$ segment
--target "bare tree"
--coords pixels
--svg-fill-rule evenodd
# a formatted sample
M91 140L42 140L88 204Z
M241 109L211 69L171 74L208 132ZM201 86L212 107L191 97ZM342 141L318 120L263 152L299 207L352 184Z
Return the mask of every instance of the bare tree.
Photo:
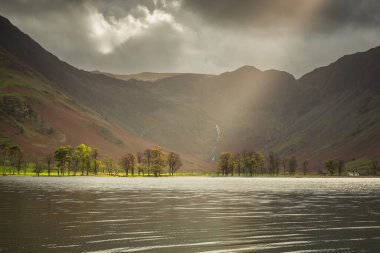
M283 174L285 177L287 165L288 163L288 159L287 158L283 158L282 160Z
M169 152L167 158L167 162L169 169L169 174L173 175L173 174L181 168L182 164L182 162L179 154L174 152Z
M371 162L370 166L373 176L376 176L377 172L379 168L379 164L378 159L373 159Z
M290 175L294 175L298 167L298 163L295 157L296 156L292 156L290 160L289 161L289 173Z
M338 172L339 176L341 176L344 168L344 161L343 160L339 160L338 163Z
M305 160L302 165L303 172L304 176L307 174L308 170L309 161L307 160Z

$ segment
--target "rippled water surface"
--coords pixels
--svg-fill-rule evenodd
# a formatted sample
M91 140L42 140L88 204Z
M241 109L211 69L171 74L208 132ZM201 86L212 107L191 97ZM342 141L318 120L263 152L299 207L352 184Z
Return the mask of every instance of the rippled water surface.
M348 178L339 179L265 178L204 178L200 177L172 178L106 178L84 177L48 178L26 177L0 177L0 252L102 252L106 253L123 252L329 252L380 252L380 179Z

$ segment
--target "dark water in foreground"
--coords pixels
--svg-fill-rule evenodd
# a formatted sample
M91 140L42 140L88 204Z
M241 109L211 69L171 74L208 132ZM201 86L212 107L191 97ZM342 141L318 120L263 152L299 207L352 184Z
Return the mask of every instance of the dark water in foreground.
M62 178L0 177L0 252L102 252L106 253L123 252L329 252L380 252L380 179L347 179L225 178L113 178L78 177Z

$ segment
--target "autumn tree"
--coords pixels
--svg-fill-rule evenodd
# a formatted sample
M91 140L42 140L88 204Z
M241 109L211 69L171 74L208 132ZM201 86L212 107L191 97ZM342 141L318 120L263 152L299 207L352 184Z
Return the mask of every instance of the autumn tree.
M135 155L131 153L128 153L124 155L122 159L122 165L125 172L125 176L128 176L129 172L130 170L132 174L133 177L134 175L135 166L136 162L136 158Z
M148 174L148 176L150 175L152 162L153 157L152 150L153 149L146 149L143 154L143 160L142 160L145 166L146 170Z
M138 151L136 155L137 161L137 167L139 177L141 173L142 172L144 176L144 170L142 165L143 163L143 153L140 151Z
M175 152L169 152L167 156L167 164L169 168L169 174L172 175L181 168L182 164L181 158L179 154Z
M228 175L231 171L233 168L233 162L232 153L228 152L221 152L219 156L219 160L218 164L219 170L222 175Z

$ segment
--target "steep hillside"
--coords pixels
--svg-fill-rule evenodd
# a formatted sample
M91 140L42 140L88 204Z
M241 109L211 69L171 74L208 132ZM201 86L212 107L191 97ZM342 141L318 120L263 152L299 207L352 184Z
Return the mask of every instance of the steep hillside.
M379 87L380 47L365 52L343 57L334 63L315 70L296 80L291 74L276 70L263 71L251 66L245 66L233 71L215 75L193 74L165 74L143 73L134 77L88 72L74 68L48 52L4 18L0 18L0 46L2 50L2 85L2 92L23 98L18 102L5 98L22 108L25 98L39 116L34 116L30 126L40 135L50 133L57 144L63 133L75 131L66 129L62 123L72 119L73 115L53 124L44 110L52 110L54 115L74 113L86 118L83 122L96 122L85 132L98 131L100 138L105 138L116 147L132 145L133 141L123 141L135 138L136 145L151 142L208 161L215 160L217 152L222 150L241 151L247 149L252 150L275 151L284 157L295 155L300 159L309 159L315 170L325 159L336 158L351 160L357 158L378 156L380 152L380 116ZM17 132L17 122L6 117L12 113L4 106L2 115L11 127L1 131L8 136ZM38 98L42 101L40 107L22 94ZM85 134L66 138L87 138ZM20 83L27 83L18 88Z
M4 141L9 141L19 144L29 155L38 156L51 152L57 145L76 145L83 143L98 148L103 155L108 154L118 159L126 152L134 152L158 145L135 135L129 133L116 124L111 123L97 111L98 107L87 106L86 102L95 101L96 97L102 97L101 94L91 93L91 89L86 89L86 82L93 80L111 80L109 85L118 85L119 81L102 75L100 77L74 68L65 63L58 60L53 56L45 51L37 44L28 38L32 46L24 42L25 48L13 41L17 48L12 53L7 50L13 46L2 39L6 36L0 36L0 96L0 138ZM60 70L55 73L71 84L69 79L76 80L72 85L66 85L62 81L58 83L51 79L51 75L46 75L44 67L39 67L44 71L37 71L37 65L44 61L51 67L55 66ZM210 165L183 153L184 169L189 170L212 169ZM1 34L7 34L10 23L0 22ZM34 52L35 59L29 58L28 54L29 50ZM25 52L25 57L20 56L20 52ZM9 37L26 36L17 34ZM34 50L41 50L38 55Z
M321 160L328 158L338 158L350 160L362 157L375 157L380 155L380 66L380 46L369 51L345 56L328 66L317 69L301 77L298 81L302 87L302 94L297 102L303 107L299 108L299 115L296 122L289 128L284 137L279 140L276 148L282 152L294 152L310 159Z

